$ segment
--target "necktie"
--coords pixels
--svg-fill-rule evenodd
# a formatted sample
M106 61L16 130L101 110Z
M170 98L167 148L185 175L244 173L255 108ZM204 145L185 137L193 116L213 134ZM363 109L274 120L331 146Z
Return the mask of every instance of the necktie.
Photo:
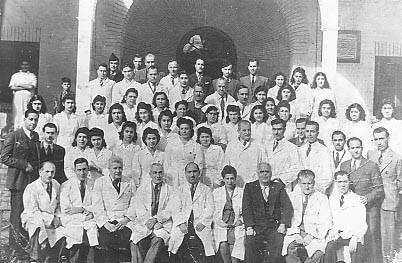
M100 86L102 87L104 83L103 79L100 79Z
M33 140L34 138L34 134L31 130L30 135L30 139Z
M183 96L184 95L186 94L186 89L183 88L181 92Z
M191 184L190 190L191 192L191 197L193 200L194 196L196 189L196 185L195 184Z
M383 158L382 154L384 153L381 151L380 150L380 155L378 159L378 160L379 165L382 165Z
M161 185L160 184L156 184L154 187L153 200L152 199L151 210L151 216L152 216L156 215L158 211L159 201L159 197L160 189Z
M340 162L339 156L339 152L337 150L336 154L335 163L335 168L337 168Z
M262 192L265 202L269 201L268 200L268 196L266 192L267 187L269 190L268 186L264 186L262 190Z
M119 178L118 178L114 180L113 181L112 183L118 194L120 193L120 183L121 179Z
M243 144L243 146L246 146L247 145L247 141L244 141Z
M306 152L306 156L308 157L311 151L311 145L310 142Z
M172 75L172 84L174 87L174 77Z
M85 181L80 181L80 193L82 202L84 201L85 195Z
M278 145L278 141L276 140L274 140L273 148L273 152L274 152Z
M354 160L352 165L351 170L354 171L356 170L356 161Z
M47 185L46 192L48 193L50 200L52 196L52 183L50 182L51 183L47 183Z
M46 152L46 156L49 157L52 155L51 146L49 145L47 145Z
M342 207L344 203L344 195L341 195L340 202L340 207Z
M251 85L254 86L255 82L255 77L253 74L251 81Z
M309 195L305 195L304 197L303 206L302 215L304 216L306 208L308 203Z
M221 98L220 106L221 112L221 118L222 120L224 115L225 109L225 99L223 95Z

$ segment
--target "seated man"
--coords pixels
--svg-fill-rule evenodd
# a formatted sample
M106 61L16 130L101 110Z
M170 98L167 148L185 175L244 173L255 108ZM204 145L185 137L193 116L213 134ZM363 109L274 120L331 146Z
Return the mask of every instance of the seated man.
M138 189L136 193L135 198L128 211L129 216L136 217L130 243L131 248L132 262L135 263L145 262L150 263L157 262L161 262L160 256L167 245L172 225L172 222L168 205L173 193L173 188L165 183L163 164L159 163L152 163L149 174L151 178L151 182L144 182Z
M93 218L92 199L92 186L89 185L87 179L89 171L88 161L84 158L77 158L74 162L74 167L75 177L72 177L61 186L60 195L61 221L66 230L66 247L69 251L70 263L81 262L86 262L90 246L92 247L98 245L98 234L96 222Z
M285 185L279 180L275 181L271 181L272 174L271 167L268 163L263 162L258 164L258 180L246 184L243 195L242 208L243 218L246 230L245 253L245 262L250 263L255 263L264 262L264 260L269 260L266 262L279 262L284 239L284 235L286 232L286 227L290 227L293 210L289 197L285 190Z
M332 224L332 219L327 196L314 189L315 179L314 173L310 170L301 170L298 174L298 183L293 192L290 193L289 196L293 206L294 212L292 219L291 228L288 229L284 240L284 245L281 253L286 256L286 263L300 262L319 263L325 250L326 244L325 238Z
M329 241L325 250L324 263L330 263L337 262L337 251L342 248L347 246L350 252L351 262L354 263L360 263L365 262L362 253L363 252L362 248L364 236L367 230L366 217L366 208L361 202L360 196L352 192L349 188L351 183L350 178L350 174L344 171L339 171L334 174L335 187L329 198L330 207L333 218L333 225L328 235L327 240Z
M214 208L213 196L210 187L199 182L200 178L200 169L196 163L190 162L185 166L185 174L188 184L184 183L177 190L172 201L171 208L173 224L168 250L173 254L177 254L179 262L188 262L188 260L195 257L197 261L215 255L211 226Z
M23 197L24 210L21 215L22 226L26 229L29 235L29 242L31 247L30 256L31 262L37 262L46 260L46 262L58 262L58 253L62 245L61 239L64 239L64 229L61 225L59 215L60 211L59 204L59 190L60 186L58 182L53 178L56 170L55 165L51 162L44 162L39 171L39 178L27 186L24 192Z
M94 216L99 229L99 244L103 249L95 252L95 262L119 263L119 257L118 249L123 248L129 250L129 242L133 226L132 218L128 217L127 212L135 192L135 185L131 179L126 178L122 178L123 162L119 157L112 156L108 161L109 175L100 177L95 181L93 193L93 206Z

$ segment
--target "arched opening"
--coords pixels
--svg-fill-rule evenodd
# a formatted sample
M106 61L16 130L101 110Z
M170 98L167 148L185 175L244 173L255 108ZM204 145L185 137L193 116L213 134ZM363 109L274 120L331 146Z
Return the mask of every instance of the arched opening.
M216 28L207 26L193 29L185 34L180 41L176 53L176 58L183 69L190 73L194 72L194 63L197 58L203 58L205 62L205 74L212 77L214 79L220 76L220 70L222 61L227 60L233 64L233 72L236 72L237 64L237 56L236 47L233 41L228 34Z

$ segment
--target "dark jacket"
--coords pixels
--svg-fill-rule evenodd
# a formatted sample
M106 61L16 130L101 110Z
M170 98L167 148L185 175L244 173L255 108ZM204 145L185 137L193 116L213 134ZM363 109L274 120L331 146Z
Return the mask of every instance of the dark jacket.
M211 94L215 92L215 90L212 84L212 78L204 75L204 76L201 77L201 81L200 81L204 86L204 96L206 97ZM194 88L194 86L198 81L198 79L196 73L194 73L189 76L189 86L193 88Z
M59 184L61 184L67 180L64 170L64 164L65 150L63 147L56 144L53 144L53 150L51 154L46 155L45 150L41 145L39 152L40 154L39 158L41 163L46 162L44 161L49 161L55 164L56 168L54 179L58 181Z

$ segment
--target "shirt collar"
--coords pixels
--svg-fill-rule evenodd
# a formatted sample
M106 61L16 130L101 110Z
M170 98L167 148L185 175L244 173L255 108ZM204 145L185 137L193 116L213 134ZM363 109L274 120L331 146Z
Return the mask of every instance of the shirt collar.
M31 138L31 134L33 132L28 130L28 128L27 130L25 126L22 127L24 132L28 138Z

